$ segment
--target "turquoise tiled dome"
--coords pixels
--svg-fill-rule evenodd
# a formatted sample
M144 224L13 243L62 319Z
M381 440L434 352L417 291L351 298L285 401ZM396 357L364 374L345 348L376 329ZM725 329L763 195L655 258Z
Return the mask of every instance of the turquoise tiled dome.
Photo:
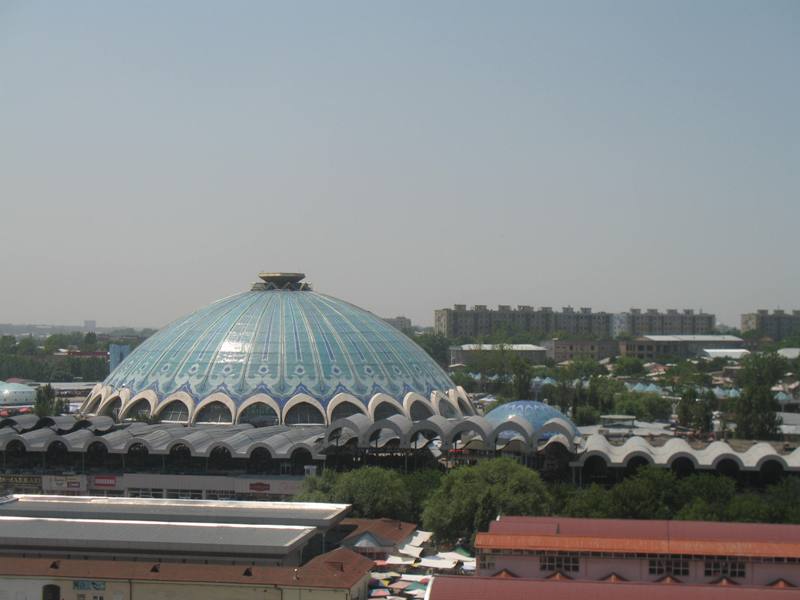
M97 409L115 394L124 394L116 408L125 413L127 401L142 397L154 415L166 399L173 397L191 401L195 408L209 397L218 397L233 411L255 395L265 395L278 416L297 396L308 397L330 419L328 407L331 400L345 398L352 404L361 403L366 413L374 417L367 409L376 397L392 399L409 414L409 395L429 403L434 391L446 394L455 387L445 372L412 340L371 313L341 300L314 291L299 281L265 277L266 284L255 284L252 290L220 300L166 326L134 350L102 385L102 401L91 405L97 391L90 397L86 408Z

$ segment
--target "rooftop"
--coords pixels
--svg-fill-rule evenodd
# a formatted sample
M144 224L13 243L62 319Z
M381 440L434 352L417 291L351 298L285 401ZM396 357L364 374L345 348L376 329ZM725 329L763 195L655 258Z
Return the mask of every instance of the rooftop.
M201 500L76 496L14 495L0 500L0 516L20 516L44 518L71 518L130 521L136 520L178 522L246 524L266 524L278 526L295 526L328 528L340 521L349 511L350 505L321 503Z
M92 552L106 552L115 554L200 555L204 556L233 555L245 555L249 557L284 556L307 542L315 533L315 528L283 525L173 522L125 519L76 519L0 516L0 547L3 551Z
M431 581L428 599L433 600L483 600L487 598L501 598L505 600L527 600L534 597L540 600L641 600L715 600L792 600L800 597L800 589L741 586L699 585L609 581L568 581L524 579L493 577L435 576Z
M462 344L464 345L454 346L450 349L459 349L463 351L495 351L503 349L511 351L546 351L546 349L540 346L532 344Z
M697 522L690 521L587 519L552 517L503 517L490 524L488 533L478 533L475 548L536 549L568 551L735 556L760 557L783 557L800 558L800 525Z
M641 338L658 342L743 342L743 339L732 335L645 335Z
M372 519L348 518L341 522L342 527L353 526L357 527L343 539L344 541L353 540L368 532L377 537L381 542L386 541L397 544L405 540L415 532L417 528L416 524L386 518Z

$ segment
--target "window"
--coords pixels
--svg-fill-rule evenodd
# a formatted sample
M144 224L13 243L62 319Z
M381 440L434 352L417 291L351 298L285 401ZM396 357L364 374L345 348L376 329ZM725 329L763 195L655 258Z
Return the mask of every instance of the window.
M166 497L169 499L202 499L203 495L202 490L195 490L173 489L166 489Z
M723 559L711 559L705 561L704 571L705 577L735 577L744 578L746 575L746 569L744 561Z
M649 575L664 575L689 576L689 567L688 560L671 558L649 559Z
M479 564L481 569L492 570L495 568L495 557L491 555L479 555Z
M164 498L163 489L155 488L128 488L128 497L153 498Z
M235 494L234 490L219 490L214 489L210 490L206 490L205 494L205 498L209 500L229 500L234 498Z
M560 553L558 554L544 555L540 557L540 571L552 571L575 572L579 571L579 556L576 554Z

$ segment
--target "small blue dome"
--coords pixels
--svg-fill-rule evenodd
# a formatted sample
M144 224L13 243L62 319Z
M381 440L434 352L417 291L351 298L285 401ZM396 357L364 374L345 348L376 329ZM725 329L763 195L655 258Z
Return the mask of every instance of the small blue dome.
M547 421L554 418L558 418L563 420L571 426L574 435L579 435L579 431L571 419L555 408L538 401L532 401L524 400L508 402L495 408L485 415L486 419L495 426L512 417L517 416L522 417L530 423L535 430L541 429Z

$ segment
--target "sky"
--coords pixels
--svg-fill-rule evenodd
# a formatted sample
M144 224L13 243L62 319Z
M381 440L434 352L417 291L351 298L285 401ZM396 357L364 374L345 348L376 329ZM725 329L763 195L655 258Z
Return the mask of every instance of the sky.
M800 309L800 69L800 4L794 0L587 1L287 2L49 2L0 0L0 322L73 324L92 318L100 325L160 326L220 297L248 289L260 270L305 272L317 291L343 298L383 316L407 315L418 324L432 324L434 309L459 303L589 307L617 312L631 308L702 308L737 326L740 313L762 308Z

